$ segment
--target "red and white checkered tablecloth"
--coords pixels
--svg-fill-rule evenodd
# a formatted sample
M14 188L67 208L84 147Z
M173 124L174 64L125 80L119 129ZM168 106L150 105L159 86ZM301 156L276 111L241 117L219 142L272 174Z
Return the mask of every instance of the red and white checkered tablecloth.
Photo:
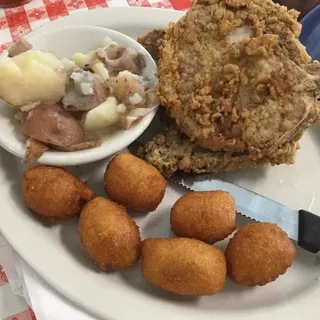
M134 6L149 7L166 8L178 10L185 10L189 8L191 0L34 0L23 6L6 9L0 9L0 54L8 48L8 46L25 34L45 24L64 16L80 11L90 10L98 8L121 6L127 7ZM32 310L28 308L26 303L20 301L17 305L19 310L16 310L13 314L3 318L0 313L0 320L36 320L35 316ZM0 297L2 292L8 291L9 286L7 277L1 265L0 266ZM12 292L12 299L14 299L14 295ZM11 302L7 301L5 304Z
M21 307L20 310L17 310L18 313L16 313L5 318L2 319L5 320L36 320L36 318L33 312L30 308L28 308L26 303L24 304L25 308ZM1 265L0 266L0 291L5 289L5 288L9 286L7 277ZM5 301L2 307L6 307L6 303L7 304L11 303L9 301Z
M80 10L90 10L98 8L117 6L123 6L127 7L134 6L148 7L167 8L178 10L184 10L190 7L190 0L33 0L29 3L20 7L5 9L0 9L0 53L4 51L12 43L28 32L58 18L68 15Z

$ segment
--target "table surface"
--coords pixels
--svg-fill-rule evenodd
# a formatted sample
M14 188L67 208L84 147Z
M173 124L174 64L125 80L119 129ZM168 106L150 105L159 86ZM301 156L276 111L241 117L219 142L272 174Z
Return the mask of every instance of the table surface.
M0 319L9 320L37 320L32 310L28 306L25 300L21 297L13 293L9 284L8 279L1 265L0 266ZM0 251L1 253L2 246L6 246L7 244L0 232Z
M98 8L113 7L128 7L132 6L149 7L166 8L178 10L186 10L190 5L190 0L108 0L110 1L102 0L32 0L31 2L23 6L5 9L0 9L0 54L12 43L28 32L58 18L81 11L90 10Z

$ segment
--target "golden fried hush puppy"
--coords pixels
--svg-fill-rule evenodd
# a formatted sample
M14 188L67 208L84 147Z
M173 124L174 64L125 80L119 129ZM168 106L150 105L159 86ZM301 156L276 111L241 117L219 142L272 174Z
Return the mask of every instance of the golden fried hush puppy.
M128 153L121 153L114 157L107 167L104 178L104 185L106 193L110 199L128 208L142 212L148 212L153 211L158 207L164 196L167 183L160 173L156 168L142 160Z
M137 262L140 257L140 246L141 240L139 230L136 224L127 214L126 210L121 206L111 201L101 197L97 197L88 203L82 210L78 224L78 231L81 241L86 252L93 262L103 270L110 268L115 270L129 267Z
M177 294L191 296L210 295L214 295L220 291L223 287L226 279L226 263L224 255L219 249L195 239L185 238L173 238L171 239L147 239L142 242L142 263L141 265L143 278L160 288Z
M80 180L62 168L49 166L37 166L24 171L22 187L25 202L29 208L37 214L45 218L51 222L55 222L61 219L74 217L80 213L84 205L95 197L95 193Z
M228 275L236 283L249 286L253 286L257 285L262 286L277 279L281 275L285 273L292 263L296 253L295 247L284 231L274 224L266 223L254 223L239 229L235 235L230 241L225 253L227 262Z
M222 191L205 191L201 192L192 192L181 197L174 205L171 210L170 222L172 232L179 237L188 237L197 239L211 244L224 239L230 235L236 228L236 213L235 202L229 193Z

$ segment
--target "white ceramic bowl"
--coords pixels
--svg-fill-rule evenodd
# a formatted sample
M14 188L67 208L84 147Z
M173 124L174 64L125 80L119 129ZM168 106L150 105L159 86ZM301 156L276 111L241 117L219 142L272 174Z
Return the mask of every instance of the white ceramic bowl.
M25 38L31 43L35 49L52 52L60 58L69 58L76 52L86 53L100 45L105 37L108 36L119 44L124 47L131 47L145 54L147 62L146 75L151 76L155 74L157 70L156 64L148 52L137 42L133 39L123 34L116 31L100 27L86 26L76 26L74 27L65 27L51 32L34 35L31 33ZM126 147L142 134L155 116L157 109L155 109L127 130L118 130L109 135L102 137L102 142L101 146L96 148L73 152L63 152L51 150L44 153L37 162L43 164L62 166L78 165L93 162L107 157ZM26 150L25 141L20 132L20 126L18 122L14 117L15 110L11 109L0 99L0 145L9 152L18 157L23 158Z

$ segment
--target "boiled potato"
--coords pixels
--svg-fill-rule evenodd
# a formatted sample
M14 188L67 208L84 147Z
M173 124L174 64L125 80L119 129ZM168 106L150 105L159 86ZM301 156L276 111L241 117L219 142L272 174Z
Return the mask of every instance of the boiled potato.
M104 178L104 185L106 193L110 199L128 208L143 212L148 212L153 211L158 207L164 196L167 183L156 168L142 160L128 153L121 153L114 157L107 167Z
M72 60L75 64L81 68L84 68L89 65L96 60L97 60L97 55L95 50L92 50L86 54L80 53L76 53L72 56Z
M87 54L79 53L75 53L72 57L72 59L76 64L78 66L81 68L85 68L85 67L94 63L97 61L99 61L98 57L103 58L106 56L106 50L110 44L117 44L109 37L105 37L100 47L95 50L90 50Z
M226 278L226 263L224 255L219 249L195 239L185 238L174 238L170 239L147 239L142 242L142 259L141 266L143 278L160 288L177 294L191 296L210 295L214 295L223 289Z
M97 62L92 65L92 69L96 75L97 75L103 80L108 80L110 76L109 75L108 69L106 67L102 62Z
M104 198L98 197L89 202L82 210L78 224L78 232L82 243L86 252L93 262L99 266L103 270L110 268L115 270L129 267L138 261L140 257L140 244L141 242L139 230L136 224L127 214L124 208L113 202Z
M64 69L64 64L55 56L51 53L42 52L42 51L29 50L11 58L8 57L0 59L0 97L13 107L20 107L35 102L54 103L58 102L63 96L65 92L66 80L67 75Z
M257 285L262 286L277 279L281 275L285 273L292 263L296 253L295 247L284 231L274 224L268 223L254 223L247 226L240 228L230 241L225 253L227 262L228 275L236 283L249 286L253 286Z
M229 193L222 191L206 191L202 192L192 192L181 197L174 205L171 210L170 222L171 224L171 229L176 236L195 238L211 244L224 239L230 235L236 228L236 211L235 202Z
M26 170L23 176L23 181L22 188L25 202L29 208L37 214L50 221L53 222L57 221L63 218L70 218L80 214L81 210L85 203L91 200L95 197L95 193L85 185L82 181L75 177L65 170L61 168L49 166L38 166L30 169Z
M117 100L113 97L108 97L106 101L102 103L88 112L85 118L84 127L86 131L92 131L101 129L109 127L119 122L120 120L120 114L117 109L118 103L117 105Z

